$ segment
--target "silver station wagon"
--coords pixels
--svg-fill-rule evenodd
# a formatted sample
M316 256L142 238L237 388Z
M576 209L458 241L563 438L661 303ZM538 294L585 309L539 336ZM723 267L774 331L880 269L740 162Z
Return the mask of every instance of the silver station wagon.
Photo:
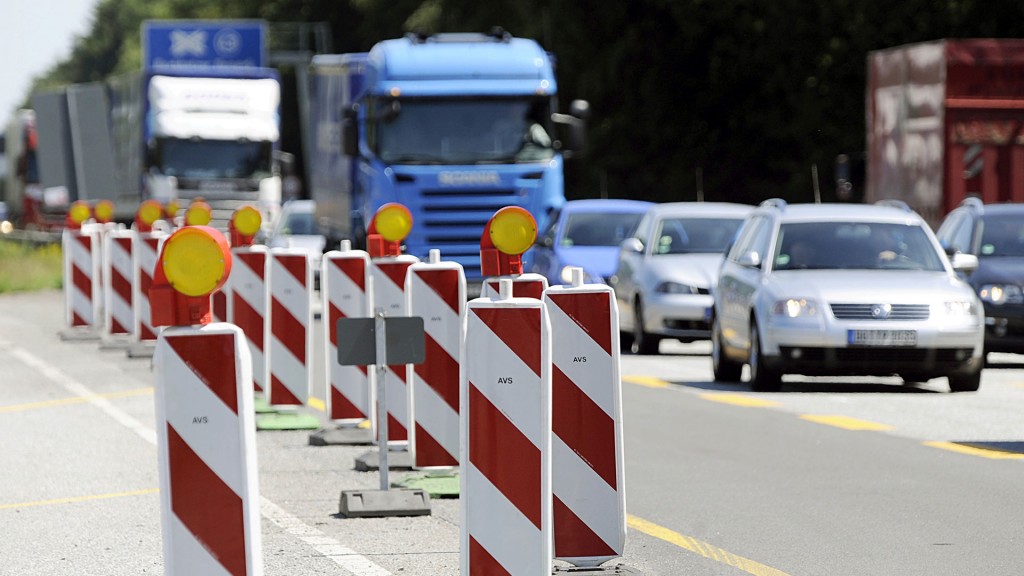
M752 389L763 391L780 390L784 373L817 376L900 376L907 382L920 382L946 376L952 391L977 391L983 364L984 311L975 293L957 274L978 267L977 257L957 254L950 262L927 224L904 204L787 204L780 200L767 200L745 222L720 269L712 322L712 361L716 380L739 381L744 363L749 365Z

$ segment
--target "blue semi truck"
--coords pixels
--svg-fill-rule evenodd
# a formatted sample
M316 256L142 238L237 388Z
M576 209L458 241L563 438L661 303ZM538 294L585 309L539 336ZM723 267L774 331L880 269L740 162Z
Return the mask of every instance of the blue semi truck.
M310 98L311 152L308 159L308 185L317 207L317 224L331 247L344 238L363 246L366 227L376 210L385 203L400 202L411 210L415 225L405 244L407 253L424 258L432 248L440 249L443 259L461 263L470 282L480 278L479 245L486 221L500 208L512 205L523 207L533 214L542 230L551 215L564 204L563 164L569 153L583 149L587 102L573 101L569 114L557 114L557 85L552 57L533 40L514 38L499 29L487 34L415 35L379 42L367 53L316 56L312 61Z

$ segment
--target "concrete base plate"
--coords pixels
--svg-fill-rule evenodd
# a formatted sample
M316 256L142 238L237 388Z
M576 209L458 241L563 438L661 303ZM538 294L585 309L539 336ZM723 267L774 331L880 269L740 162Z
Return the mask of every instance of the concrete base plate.
M636 569L621 565L615 565L611 566L585 567L563 566L555 566L553 573L554 576L642 576L642 573Z
M156 341L144 340L145 341L136 342L127 348L127 356L130 358L152 358L154 354L156 345Z
M327 428L319 430L310 435L309 440L309 444L315 446L342 445L369 445L373 444L375 439L373 432L370 428L342 427L335 428Z
M378 449L374 449L363 454L355 460L355 470L360 471L375 471L380 469L380 454ZM388 451L388 470L412 470L412 459L411 454L407 451Z
M315 416L298 412L275 412L277 413L261 414L256 416L256 426L257 430L313 430L321 427L320 419Z
M59 335L62 341L92 341L99 340L101 337L100 333L92 327L81 326L81 327L68 328L60 332Z
M427 491L432 498L458 498L460 494L460 478L457 471L448 471L444 472L435 472L409 475L391 484L394 488L421 489Z
M430 515L431 511L429 494L422 490L353 490L341 492L339 513L348 518L406 516Z

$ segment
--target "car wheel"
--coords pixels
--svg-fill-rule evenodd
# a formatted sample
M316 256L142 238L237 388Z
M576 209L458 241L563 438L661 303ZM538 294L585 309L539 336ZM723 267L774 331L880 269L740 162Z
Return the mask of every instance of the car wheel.
M968 374L954 375L948 377L948 381L951 392L971 392L976 391L980 388L981 370L976 371Z
M641 303L638 299L634 306L634 319L633 334L631 350L634 354L647 355L655 355L659 353L659 346L661 338L646 331L643 319L643 312Z
M781 374L774 372L764 365L761 350L760 339L756 322L753 322L750 327L750 349L748 363L750 367L750 381L753 391L766 392L780 391L781 387Z
M720 324L716 316L712 320L711 333L712 347L711 356L712 360L713 374L716 381L740 381L743 367L742 363L736 362L725 355L722 340Z

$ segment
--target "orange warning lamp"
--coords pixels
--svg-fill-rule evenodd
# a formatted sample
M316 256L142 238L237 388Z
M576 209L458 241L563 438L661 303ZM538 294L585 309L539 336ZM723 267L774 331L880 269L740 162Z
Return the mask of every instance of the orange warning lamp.
M212 218L212 210L209 204L200 199L196 199L191 203L186 211L185 218L185 226L205 226L209 224Z
M94 209L94 215L97 222L104 224L108 223L113 219L114 213L114 204L108 200L100 200L96 205Z
M497 211L487 223L480 241L481 273L485 276L497 276L518 275L523 273L522 255L533 245L537 235L537 224L532 215L526 210L517 206L508 206Z
M401 243L408 235L412 229L413 219L411 212L404 205L397 203L387 203L380 207L371 221L367 233L367 250L371 257L398 256L401 252Z
M229 229L231 244L233 246L251 246L254 242L255 236L260 230L262 223L262 216L258 210L252 206L243 206L235 211L229 223Z
M153 326L181 326L211 323L210 295L222 287L230 274L232 259L227 240L221 232L209 226L186 226L178 230L165 240L154 271L153 283L150 288L151 318Z
M180 209L180 204L177 200L171 199L164 207L164 217L169 220L172 224L178 213Z
M66 227L76 230L81 229L82 225L92 216L92 211L87 202L79 200L72 203L68 211L66 218Z
M140 206L136 213L135 220L135 225L138 232L151 232L153 228L153 224L160 219L163 213L163 209L157 200L146 200Z

